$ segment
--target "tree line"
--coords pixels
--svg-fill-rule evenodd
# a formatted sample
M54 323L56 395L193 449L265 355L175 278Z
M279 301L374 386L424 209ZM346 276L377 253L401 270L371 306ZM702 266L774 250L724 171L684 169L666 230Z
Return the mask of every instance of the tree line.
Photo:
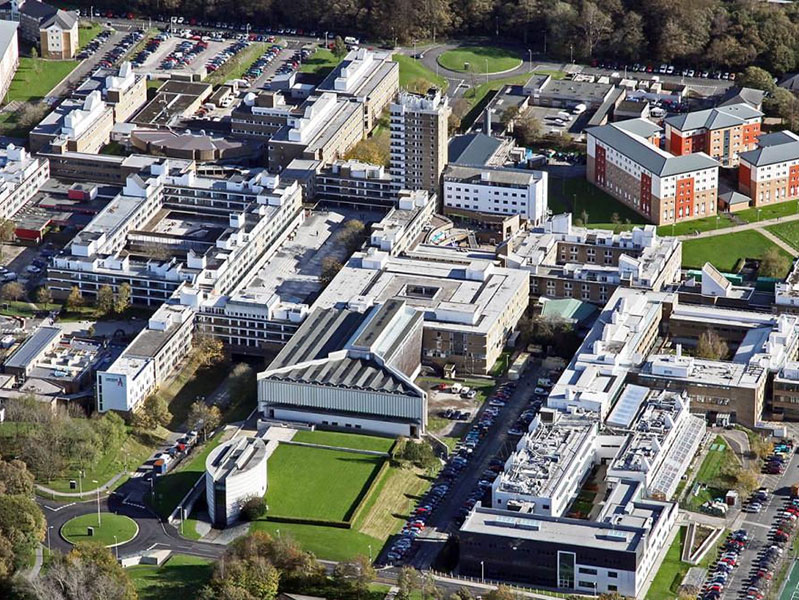
M414 40L438 40L447 36L490 36L506 41L515 41L526 48L556 57L579 60L604 57L627 61L663 61L737 71L750 64L760 64L779 74L795 70L799 53L799 8L795 3L778 4L748 0L521 0L299 0L288 3L271 0L203 0L130 0L120 3L105 0L102 5L117 12L122 8L146 15L181 15L206 20L230 21L231 15L254 26L279 25L348 34L359 34L374 42L408 43ZM89 0L80 2L88 9Z

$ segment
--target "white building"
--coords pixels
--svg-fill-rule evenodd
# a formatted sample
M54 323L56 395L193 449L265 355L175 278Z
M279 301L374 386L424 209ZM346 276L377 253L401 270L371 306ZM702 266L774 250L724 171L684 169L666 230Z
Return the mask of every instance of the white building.
M263 439L254 437L239 437L231 440L214 449L207 458L205 466L206 498L210 518L215 527L223 528L234 523L240 515L242 504L247 500L254 497L264 497L267 489L267 450Z
M0 97L5 98L7 92L14 77L19 63L18 48L18 23L11 21L2 20L0 23Z
M461 215L471 213L481 213L510 216L518 214L535 225L539 225L547 216L548 176L547 172L491 167L471 167L456 165L449 165L443 175L443 202L445 214Z
M50 178L49 162L47 158L32 157L24 148L9 144L4 150L0 150L0 219L12 219L17 212L38 193L43 184Z

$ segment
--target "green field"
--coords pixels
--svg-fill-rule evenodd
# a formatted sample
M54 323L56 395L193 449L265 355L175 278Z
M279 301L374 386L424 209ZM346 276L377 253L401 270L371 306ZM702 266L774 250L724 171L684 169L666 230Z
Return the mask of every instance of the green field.
M523 61L513 52L500 48L480 46L472 46L449 50L441 54L437 60L441 66L452 71L477 73L481 74L503 72L518 67Z
M628 219L632 225L646 223L644 217L581 177L563 179L553 179L550 183L550 199L549 204L554 212L562 212L571 209L574 219L582 219L584 211L588 216L587 223L590 227L613 229L619 227L623 227ZM614 213L618 219L619 223L614 223Z
M106 546L125 543L133 539L138 534L138 528L135 522L127 516L104 512L100 514L102 524L98 525L98 516L95 512L72 518L61 527L61 536L72 544L88 541L98 542ZM87 535L88 527L94 527L94 536Z
M746 222L755 222L779 218L799 214L799 201L788 201L772 205L756 208L751 208L744 210L735 213L735 216Z
M173 471L169 471L166 475L158 476L154 488L155 497L152 506L161 517L167 518L205 471L205 461L210 452L220 444L225 430L221 430L216 435L203 445L195 448L190 456Z
M96 23L89 23L89 26L79 26L79 48L83 48L96 37L103 30L102 26Z
M27 57L20 57L18 69L13 79L6 97L7 101L26 101L42 99L78 65L78 61L52 61Z
M658 235L673 236L691 235L695 233L727 228L735 225L729 213L720 213L717 215L669 225L663 225L658 227Z
M686 533L686 528L682 527L669 548L646 595L646 600L674 600L677 596L677 589L691 565L680 560L682 546Z
M766 229L793 247L799 250L799 221L794 221L773 225L767 226Z
M361 450L368 450L382 452L388 452L395 441L390 438L381 437L320 430L312 431L301 431L296 433L292 439L293 441Z
M178 554L172 556L168 561L159 567L147 565L143 565L131 567L126 570L138 593L139 600L191 600L197 597L198 590L210 580L212 572L212 560Z
M330 73L339 63L340 59L333 54L329 49L319 48L313 55L304 60L300 67L299 71L303 73L312 73L323 77Z
M687 494L685 502L687 508L698 511L705 502L721 497L736 483L725 475L725 471L734 470L739 463L735 455L727 443L721 436L716 436L707 455L699 468ZM694 496L693 492L694 484L705 484L703 488Z
M347 521L362 495L366 492L373 477L383 461L383 457L363 455L347 452L281 444L268 460L267 471L269 475L269 484L266 498L270 516L295 517L339 521Z
M723 272L736 273L736 266L741 258L760 258L771 248L776 247L774 243L758 232L753 230L746 230L712 237L692 239L684 241L682 267L687 268L701 268L707 261ZM786 256L790 255L780 249L780 253Z
M393 54L393 61L399 63L399 83L401 88L406 89L417 89L421 86L421 82L428 82L445 91L448 86L448 82L445 78L438 75L426 67L419 61L409 56L400 54Z
M318 558L337 561L348 560L359 554L368 557L370 544L375 557L385 542L355 530L333 527L264 521L258 521L251 524L251 531L264 531L276 537L280 535L288 535L295 539L304 550L314 553Z

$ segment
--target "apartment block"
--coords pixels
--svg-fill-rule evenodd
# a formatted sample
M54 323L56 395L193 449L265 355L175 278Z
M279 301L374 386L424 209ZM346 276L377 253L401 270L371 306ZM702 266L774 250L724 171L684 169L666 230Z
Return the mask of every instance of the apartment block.
M505 215L519 215L533 225L538 225L547 217L548 173L541 171L535 171L497 167L470 167L450 164L443 173L443 198L444 214L449 215L479 218L480 214Z
M527 231L521 231L499 248L498 253L507 267L527 271L530 276L530 292L532 297L569 298L604 305L619 286L658 291L680 279L682 244L678 239L658 236L654 226L635 227L631 231L615 234L609 230L580 228L572 225L570 213L550 217L540 227Z
M49 161L45 158L31 156L24 148L10 144L4 149L0 150L0 219L12 219L39 191L50 176Z
M383 166L370 164L354 160L336 161L327 166L323 166L315 176L315 193L319 199L333 204L367 206L378 208L392 207L396 204L397 191L393 184L392 177Z
M114 112L112 107L104 102L100 90L95 90L82 99L66 99L52 112L47 115L30 133L31 152L38 152L46 149L52 153L75 152L98 154L101 148L110 141L110 136L114 123Z
M39 0L10 0L0 5L0 19L19 23L19 34L22 39L39 47L43 58L54 59L70 59L74 57L78 48L78 16L72 11L63 10Z
M587 180L594 184L657 225L681 222L714 215L717 211L718 181L718 162L703 152L675 156L659 148L660 127L648 120L635 119L587 129Z
M393 61L391 52L374 51L364 48L359 48L349 52L345 57L316 88L317 92L334 92L340 96L354 99L364 105L364 129L367 133L372 130L383 111L394 98L399 90L399 64Z
M389 168L396 189L425 189L431 193L439 193L441 175L447 163L448 149L448 119L451 112L447 99L440 91L433 89L424 95L420 95L401 92L396 102L390 104L390 163Z
M676 156L685 156L699 152L703 152L719 162L723 167L735 167L738 163L740 154L755 149L760 132L763 113L746 102L732 105L721 106L709 109L670 116L664 120L666 150Z
M782 202L799 199L799 136L788 130L762 135L758 138L756 149L741 153L738 171L739 191L750 198L752 206L759 207Z

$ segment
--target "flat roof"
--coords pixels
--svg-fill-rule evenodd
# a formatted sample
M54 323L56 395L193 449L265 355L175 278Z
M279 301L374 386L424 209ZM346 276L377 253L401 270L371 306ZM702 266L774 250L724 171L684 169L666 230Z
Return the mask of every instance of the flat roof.
M29 337L23 343L4 363L4 368L23 368L28 366L49 346L60 338L62 334L62 330L57 327L40 327Z

